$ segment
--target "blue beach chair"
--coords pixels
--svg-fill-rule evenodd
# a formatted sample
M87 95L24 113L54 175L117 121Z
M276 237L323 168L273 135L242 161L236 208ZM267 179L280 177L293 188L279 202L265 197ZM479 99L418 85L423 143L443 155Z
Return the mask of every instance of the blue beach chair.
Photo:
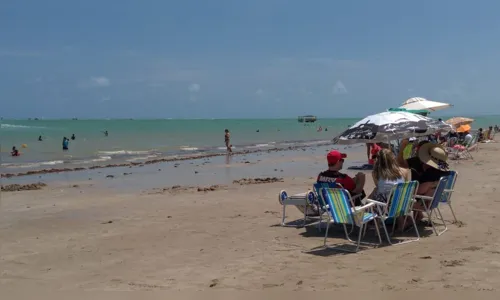
M415 201L416 194L418 187L418 181L411 181L395 184L394 184L389 195L387 203L385 203L369 199L366 201L369 203L375 203L378 207L378 218L380 218L389 244L396 245L417 241L421 238L420 237L413 214L412 208ZM406 222L407 217L411 218L416 235L416 239L401 241L397 243L393 243L387 230L386 223L387 220L393 220L393 229L392 233L393 235L396 223L396 218L405 217L403 222Z
M369 203L363 206L355 207L351 197L348 191L342 188L320 188L320 194L326 202L326 206L329 218L328 223L342 224L347 240L357 245L354 251L342 248L335 248L335 249L348 252L358 252L361 242L361 238L363 234L366 224L371 221L374 221L379 241L379 246L382 242L380 231L376 220L377 214L372 210L376 203ZM359 227L359 231L357 241L353 241L350 237L346 225L351 225ZM327 239L329 226L327 227L324 239L324 247L329 248L326 243ZM362 243L366 245L375 245L372 243Z
M454 171L450 171L450 175L448 175L448 180L443 193L441 197L440 202L448 205L450 209L454 219L454 223L455 223L459 222L454 212L453 208L451 204L451 198L453 191L454 193L454 188L456 181L458 177L458 172Z
M444 176L446 177L441 177L439 182L432 197L428 196L416 195L416 199L421 203L424 208L423 210L417 210L425 213L436 235L438 236L445 232L448 228L439 208L439 204L440 204L443 197L446 193L445 191L451 178L450 176ZM438 224L444 226L444 229L440 231L436 228L437 223L433 221L432 216L433 212L437 214L437 220L439 220L443 223Z

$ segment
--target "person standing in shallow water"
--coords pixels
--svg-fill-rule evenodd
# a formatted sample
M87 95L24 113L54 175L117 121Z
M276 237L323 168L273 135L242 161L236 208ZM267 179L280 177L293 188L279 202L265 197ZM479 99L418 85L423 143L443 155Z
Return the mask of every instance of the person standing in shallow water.
M62 145L63 151L67 151L69 148L69 139L65 137L63 139Z
M75 134L72 134L71 139L71 140L75 140L76 139Z
M230 133L228 129L225 129L225 142L226 148L228 153L232 153L232 145L230 143Z

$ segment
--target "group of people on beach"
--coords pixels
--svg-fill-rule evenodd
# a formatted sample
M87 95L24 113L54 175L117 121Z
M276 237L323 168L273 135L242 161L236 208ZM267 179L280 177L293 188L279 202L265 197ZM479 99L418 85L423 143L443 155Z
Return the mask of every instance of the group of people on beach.
M449 175L450 171L448 163L448 156L445 147L439 144L426 139L418 142L412 153L409 157L405 158L404 147L395 154L388 144L382 143L370 144L368 152L368 158L373 167L371 174L371 179L376 187L368 194L368 198L382 202L387 202L392 186L398 183L414 180L420 183L416 194L426 196L432 196L438 184L441 177ZM350 193L354 201L354 205L362 205L361 200L365 199L367 195L364 190L367 179L365 173L359 172L352 177L346 174L341 172L347 155L336 150L332 150L327 155L327 159L328 169L317 176L317 182L322 183L334 183L339 184ZM421 204L415 204L414 208L416 212L415 218L417 222L422 220L423 216L421 212L423 208L418 206ZM319 213L318 207L312 207L312 212L306 212L309 214L315 214ZM399 227L404 226L405 222L397 222Z

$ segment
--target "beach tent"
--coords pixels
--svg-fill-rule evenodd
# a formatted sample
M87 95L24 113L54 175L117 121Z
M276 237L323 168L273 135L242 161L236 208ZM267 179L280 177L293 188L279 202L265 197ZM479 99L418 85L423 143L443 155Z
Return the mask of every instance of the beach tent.
M444 109L449 108L452 106L451 104L439 102L431 101L424 98L418 97L415 97L408 99L399 107L402 108L413 110L420 110L435 111Z

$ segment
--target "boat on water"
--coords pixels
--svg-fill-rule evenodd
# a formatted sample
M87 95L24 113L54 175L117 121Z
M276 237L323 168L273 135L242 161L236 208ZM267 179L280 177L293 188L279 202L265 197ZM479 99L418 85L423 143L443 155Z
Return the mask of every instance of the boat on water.
M298 118L298 122L302 123L306 122L304 123L312 123L316 121L317 121L317 117L312 115L307 115L303 116L299 116Z

